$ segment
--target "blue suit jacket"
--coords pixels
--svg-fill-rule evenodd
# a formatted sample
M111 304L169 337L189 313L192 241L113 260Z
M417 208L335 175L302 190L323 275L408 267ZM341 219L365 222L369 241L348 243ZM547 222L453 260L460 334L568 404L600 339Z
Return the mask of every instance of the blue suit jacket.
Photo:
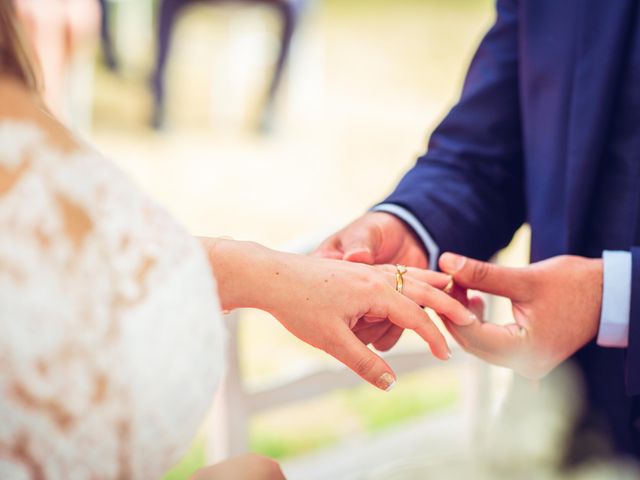
M623 91L623 77L629 74L629 51L640 22L636 0L497 0L497 20L480 45L470 67L461 98L431 136L428 150L385 202L400 205L418 217L443 251L452 251L485 260L509 242L516 229L525 221L532 226L532 261L567 253L600 256L602 250L631 250L633 261L629 350L599 348L593 343L576 356L586 375L589 401L606 417L623 451L636 451L630 436L633 395L640 395L640 243L637 239L639 177L623 179L623 187L613 186L607 200L616 203L620 215L613 218L604 232L589 224L600 177L614 128L632 128L637 132L615 147L640 162L640 113L626 119L631 125L616 121L614 109L622 93L640 107L640 63L631 65L631 74L636 76L638 88Z

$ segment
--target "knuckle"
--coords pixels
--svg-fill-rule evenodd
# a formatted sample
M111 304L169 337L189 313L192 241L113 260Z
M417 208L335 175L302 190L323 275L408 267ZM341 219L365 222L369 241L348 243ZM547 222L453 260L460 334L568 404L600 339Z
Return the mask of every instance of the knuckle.
M373 370L378 360L373 356L368 356L366 357L362 357L357 360L354 365L354 370L359 376L366 377Z
M379 271L373 269L369 269L365 272L363 272L364 281L366 290L371 293L382 294L389 286L389 282L387 279L387 275Z
M471 278L472 282L477 283L481 283L486 279L489 274L491 268L489 264L485 262L475 262L471 274Z

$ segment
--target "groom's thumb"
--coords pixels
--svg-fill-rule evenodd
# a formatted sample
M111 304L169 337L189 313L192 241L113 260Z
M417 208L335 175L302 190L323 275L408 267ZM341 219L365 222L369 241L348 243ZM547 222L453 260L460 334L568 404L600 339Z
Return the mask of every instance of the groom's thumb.
M384 360L362 343L348 327L344 324L344 329L340 328L337 332L333 332L336 338L332 338L324 350L348 367L365 380L382 390L389 391L394 386L396 379L392 369Z
M529 290L526 274L526 270L522 269L504 267L489 263L475 260L455 254L446 252L439 258L439 265L442 271L451 275L457 285L466 288L506 297L516 301L524 298Z
M343 239L343 260L368 264L374 264L376 255L373 234L365 230L354 232L349 238Z

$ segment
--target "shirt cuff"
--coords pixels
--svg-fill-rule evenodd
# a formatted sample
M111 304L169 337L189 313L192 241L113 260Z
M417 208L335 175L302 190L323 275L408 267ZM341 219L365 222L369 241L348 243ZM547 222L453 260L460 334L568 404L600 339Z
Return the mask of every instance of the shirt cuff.
M373 211L386 212L399 218L411 227L423 244L428 254L429 260L429 268L432 270L437 270L437 265L439 254L439 248L435 241L419 220L408 210L395 204L387 203L376 205L372 210Z
M630 252L622 251L603 251L603 284L602 305L599 330L597 340L598 346L607 347L626 348L628 344L632 279L632 257Z

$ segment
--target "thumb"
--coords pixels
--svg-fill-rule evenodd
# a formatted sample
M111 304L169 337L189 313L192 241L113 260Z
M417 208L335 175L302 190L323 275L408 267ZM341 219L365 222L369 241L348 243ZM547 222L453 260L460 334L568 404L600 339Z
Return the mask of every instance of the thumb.
M324 350L371 384L382 390L388 391L392 389L396 381L396 377L393 371L387 363L361 342L346 325L342 325L334 334L335 336Z
M342 238L342 249L344 253L342 259L348 261L369 264L374 264L378 246L375 229L371 228L363 228L362 227L353 230Z
M440 256L439 263L441 270L453 276L454 281L459 286L509 298L516 301L526 299L530 290L530 286L526 276L526 270L501 266L468 258L463 256L447 252Z

